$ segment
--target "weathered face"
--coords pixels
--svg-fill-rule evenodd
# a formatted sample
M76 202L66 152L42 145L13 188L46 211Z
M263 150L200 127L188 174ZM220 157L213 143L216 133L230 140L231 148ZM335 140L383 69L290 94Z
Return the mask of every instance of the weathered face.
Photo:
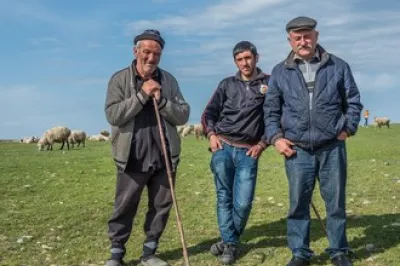
M243 51L245 52L238 53L236 54L234 59L235 63L239 70L242 75L246 77L251 77L256 68L256 65L258 61L258 55L254 56L251 51Z
M314 30L303 30L299 31L292 31L289 33L288 40L293 51L298 55L303 58L311 58L314 54L318 39L318 32Z
M151 76L156 69L160 61L162 50L160 45L158 42L151 40L141 40L138 44L134 49L134 53L137 60L137 68L140 73L145 76Z

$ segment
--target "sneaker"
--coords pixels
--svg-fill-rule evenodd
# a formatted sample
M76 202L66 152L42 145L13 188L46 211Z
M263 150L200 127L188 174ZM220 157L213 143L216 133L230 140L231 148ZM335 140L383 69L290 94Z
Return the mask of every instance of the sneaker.
M231 244L227 244L226 246L225 244L224 250L221 256L220 255L220 260L222 264L226 265L231 264L235 261L236 258L237 248L235 245Z
M159 258L154 255L152 255L145 258L142 257L139 265L146 266L169 266L166 262Z
M332 264L336 266L353 266L349 258L346 254L342 254L335 257L331 260Z
M222 255L222 254L224 250L225 244L224 245L223 241L221 241L216 243L215 243L211 246L210 251L211 254L215 256L219 256Z
M310 262L308 260L300 258L300 257L293 256L289 263L285 266L306 266L310 265Z
M122 266L125 264L121 261L115 260L108 260L105 265L106 266Z

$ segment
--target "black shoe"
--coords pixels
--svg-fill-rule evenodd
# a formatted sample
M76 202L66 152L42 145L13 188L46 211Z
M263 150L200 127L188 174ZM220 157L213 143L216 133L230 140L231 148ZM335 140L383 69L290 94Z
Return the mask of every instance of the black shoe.
M221 256L220 255L220 260L222 264L226 265L231 264L236 260L236 256L237 250L236 246L231 244L227 244L226 246L225 244L224 250Z
M211 246L210 251L211 254L215 256L219 256L222 255L225 247L225 244L221 241L216 243L215 243Z
M335 257L331 260L332 264L336 266L353 266L353 265L349 258L346 254L342 254Z
M305 266L310 265L310 262L307 260L294 256L293 256L289 263L285 266Z

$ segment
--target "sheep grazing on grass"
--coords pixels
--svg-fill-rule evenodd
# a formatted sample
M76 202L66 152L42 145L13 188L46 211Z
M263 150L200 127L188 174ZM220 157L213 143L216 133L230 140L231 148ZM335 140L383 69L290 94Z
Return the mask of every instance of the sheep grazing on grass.
M185 127L187 127L187 125L183 125L175 127L177 128L177 132L180 136L181 135Z
M110 139L110 138L105 136L101 134L97 135L93 135L88 138L88 140L97 141L109 141Z
M20 139L20 143L30 144L31 143L36 143L40 140L35 136L31 136L33 137L25 137L22 139Z
M74 146L76 143L78 148L82 142L82 146L85 147L86 134L84 131L78 130L72 130L70 136L69 134L68 140L72 147L73 149L74 147Z
M197 141L200 137L201 141L203 139L205 135L204 133L203 126L200 124L195 124L194 127L194 131Z
M54 127L46 131L40 140L39 139L38 146L38 147L41 152L44 148L44 146L47 146L47 150L53 150L53 144L56 143L62 143L60 150L64 149L64 145L66 142L67 146L67 147L69 151L69 146L68 137L70 136L71 132L67 127L57 126L59 127Z
M99 133L102 135L106 137L109 137L110 135L109 131L105 130L103 130Z
M374 117L374 121L377 127L381 128L383 126L387 126L387 128L390 128L390 119L387 117Z
M182 130L181 137L184 138L188 135L192 133L193 133L194 129L194 125L189 125L187 126Z

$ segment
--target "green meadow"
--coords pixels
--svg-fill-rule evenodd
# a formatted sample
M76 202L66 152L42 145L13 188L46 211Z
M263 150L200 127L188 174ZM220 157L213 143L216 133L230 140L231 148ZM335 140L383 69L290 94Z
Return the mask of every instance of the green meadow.
M57 143L53 151L38 151L36 145L4 142L0 144L0 265L93 265L103 265L109 255L109 241L107 235L107 222L112 213L115 181L115 170L110 151L110 143L88 141L86 147L60 151ZM355 252L354 265L370 265L395 266L400 264L400 125L393 125L391 129L360 128L358 134L347 141L349 175L347 188L348 238L351 247ZM283 166L283 159L272 147L268 147L260 160L256 194L251 215L240 248L240 256L235 265L285 265L291 256L286 241L286 225L285 218L288 208L288 188ZM210 245L219 240L215 203L216 199L213 177L209 168L210 154L207 150L208 144L206 140L196 140L192 135L183 140L183 150L177 178L176 191L179 209L183 223L191 265L220 265L217 258L208 253ZM182 265L182 251L174 212L171 212L169 223L161 241L158 254L172 265ZM126 262L130 265L136 265L140 255L144 238L143 225L147 201L144 193L127 248ZM328 243L320 224L312 212L311 245L316 254L311 265L331 265L329 258L323 253ZM324 205L317 186L314 192L314 201L323 219L325 215Z

